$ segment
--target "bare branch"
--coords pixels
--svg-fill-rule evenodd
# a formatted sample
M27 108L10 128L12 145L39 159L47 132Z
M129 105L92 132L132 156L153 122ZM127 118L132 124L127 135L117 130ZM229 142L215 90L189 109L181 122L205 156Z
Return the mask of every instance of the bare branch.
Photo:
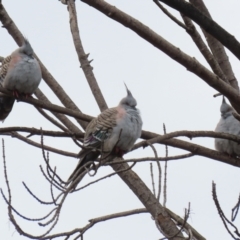
M233 207L232 212L231 221L235 221L237 215L239 210L240 204L240 195L239 195L237 204Z
M73 133L67 132L51 131L38 129L34 128L22 127L7 127L5 128L0 128L0 134L3 133L19 132L23 132L30 133L31 136L36 135L42 135L52 137L70 137L70 138L74 137L79 138L83 138L84 136L84 134L82 133Z
M233 72L229 59L223 46L217 39L212 36L213 35L208 33L203 29L202 29L209 46L211 50L219 65L227 79L231 86L236 89L239 90L238 82ZM212 19L211 15L210 14L203 1L201 0L190 0L190 4L191 3L204 14L210 19Z
M166 237L168 238L166 239L171 239L174 238L176 236L184 230L184 231L189 232L189 231L186 231L186 224L190 214L190 202L188 208L189 209L185 209L184 217L182 226L181 227L178 232L174 235L172 236L167 236L165 237L159 240L162 240L167 238ZM191 232L191 230L189 234L189 238L187 239L191 240L192 238L190 236L191 234L192 236Z
M59 128L63 131L65 132L69 132L70 131L61 124L49 115L42 109L38 107L36 107L36 108L40 114L53 124Z
M140 162L153 161L151 162L156 161L165 161L176 160L185 159L191 157L195 156L194 155L193 153L187 153L189 154L184 154L175 156L165 157L158 157L157 159L153 157L138 158L134 159L126 159L122 161L117 161L105 163L105 165L111 165L127 162Z
M150 171L151 175L152 187L154 196L156 197L155 185L153 171L152 163L150 163ZM156 161L156 158L155 159Z
M56 153L61 155L70 157L77 158L78 154L73 153L65 151L64 151L57 149L44 145L44 149L48 151ZM41 144L35 142L21 135L16 132L11 132L11 136L19 139L33 146L40 148L42 148Z
M237 111L240 113L240 97L237 91L223 81L219 81L219 77L214 74L205 67L199 63L196 59L191 57L167 41L148 27L132 17L116 8L105 1L101 0L81 0L84 2L95 8L110 18L111 18L122 24L137 33L141 37L150 43L157 48L165 53L174 60L176 61L198 76L203 80L209 85L227 97ZM240 50L239 53L240 56Z
M156 206L157 208L158 216L161 215L162 217L161 221L159 221L159 225L160 225L165 234L170 235L174 234L178 232L178 230L174 223L172 222L170 218L164 210L160 203L158 202L150 190L145 184L138 176L136 173L131 170L128 170L130 171L118 173L119 177L123 180L134 193L146 208L151 215L155 218L156 210ZM124 163L120 164L112 165L112 168L116 171L118 171L123 170L128 168L128 164L127 163ZM181 234L177 237L173 237L174 240L178 239L182 239L182 234ZM120 159L116 158L115 158L111 161L117 161Z
M161 188L161 181L162 173L161 166L159 162L160 161L156 161L158 169L159 176L158 181L158 192L156 196L157 202L157 204L160 200ZM150 142L146 141L146 142L152 149L154 153L155 159L158 159L158 155L156 150L155 148ZM156 211L154 219L156 219L158 214L157 208L156 206Z
M240 143L240 137L239 137L236 135L229 134L220 132L222 133L220 133L211 131L189 131L186 130L182 131L178 131L174 132L164 135L156 137L150 140L140 142L134 145L135 146L131 149L134 150L140 147L146 147L149 143L149 142L153 144L162 142L164 140L171 138L183 136L188 137L191 139L197 137L209 137L226 139L231 140L235 142Z
M166 207L167 197L167 161L165 161L164 175L164 179L163 194L163 205L164 209ZM166 151L165 157L167 158L168 156L168 147L169 146L165 145ZM164 135L166 135L167 134L165 124L163 124Z
M232 35L214 21L204 14L191 4L186 1L182 0L158 0L162 2L163 2L169 6L181 12L190 18L198 24L206 31L209 33L218 40L225 46L239 59L240 59L240 44L233 35Z
M129 168L122 170L120 170L120 171L109 174L103 177L89 183L73 191L75 192L83 189L95 183L108 178L113 176L119 173L127 171L131 169L135 166L136 163L134 162Z
M51 112L54 116L62 122L71 132L80 133L82 132L79 128L68 119L65 115L54 112ZM34 94L35 94L36 97L40 100L44 102L51 103L48 99L42 92L40 89L37 89Z
M19 96L17 100L23 102L31 104L35 106L60 113L62 113L76 118L77 119L81 119L87 122L91 121L92 119L92 117L90 116L67 108L61 107L57 105L45 102L35 99L31 97L28 98L22 97ZM7 90L0 86L0 92L1 92L7 95L11 95L11 93Z
M92 92L99 107L101 111L102 111L108 108L104 98L101 91L99 87L96 79L92 70L93 70L92 65L91 67L90 62L88 59L89 54L86 54L83 48L83 46L80 37L78 25L77 20L77 15L76 11L75 2L74 0L69 0L67 1L69 14L71 31L73 40L78 57L82 69L84 73Z
M215 58L210 51L205 43L202 39L200 34L198 32L191 20L191 19L182 14L181 15L182 17L187 27L188 27L186 31L191 37L194 42L210 66L214 73L227 83L229 83L228 80L223 72Z
M165 8L161 5L163 4L160 4L158 0L153 0L154 3L161 9L164 14L165 14L173 21L178 25L184 29L187 30L187 27L180 21L174 16Z
M49 202L43 201L36 196L23 181L22 183L23 185L26 189L29 194L40 203L42 204L49 205L53 204L53 202Z
M170 216L176 223L177 225L182 226L184 225L184 220L179 216L172 212L170 209L166 208L166 210ZM198 240L206 240L206 238L205 238L193 228L187 223L185 223L185 227L188 229L191 229L191 231L194 237Z
M216 189L216 185L213 181L212 183L212 191L213 199L215 204L220 217L226 229L233 239L238 240L240 239L238 238L236 238L232 233L228 227L228 225L226 224L228 224L232 227L234 228L234 232L239 238L240 236L240 234L238 230L235 225L230 222L226 217L223 211L222 210L217 197Z
M142 130L142 135L141 137L147 140L152 139L150 138L155 138L155 140L154 141L150 140L151 143L155 142L156 144L156 137L160 137L158 143L166 144L170 146L180 148L188 151L193 153L197 155L205 156L205 157L213 159L229 164L233 166L240 167L240 162L238 158L230 157L226 155L216 151L200 146L199 145L186 142L176 139L167 139L166 141L166 138L183 135L182 135L180 135L186 131L181 132L181 131L173 133L167 134L164 136L159 135L151 132L143 131ZM205 134L201 131L194 132L193 136L190 132L192 131L188 131L186 132L190 133L189 137L200 136L205 136L221 138L225 135L226 139L227 138L229 137L223 133L218 133L219 135L214 134L218 134L214 132L203 131L207 134ZM140 142L140 144L137 144L132 148L135 149L139 147L144 146L145 142ZM237 136L232 135L231 141L234 138L238 141L235 137Z

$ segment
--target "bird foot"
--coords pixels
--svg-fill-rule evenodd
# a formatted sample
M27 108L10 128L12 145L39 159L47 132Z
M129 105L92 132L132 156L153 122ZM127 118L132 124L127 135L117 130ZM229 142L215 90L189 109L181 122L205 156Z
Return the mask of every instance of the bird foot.
M122 158L123 156L126 152L121 149L117 147L115 149L115 153L117 156Z
M19 98L20 94L17 90L13 90L13 95L15 98Z
M13 90L13 96L18 99L20 97L25 97L26 99L31 98L31 94L25 93L19 93L17 90Z

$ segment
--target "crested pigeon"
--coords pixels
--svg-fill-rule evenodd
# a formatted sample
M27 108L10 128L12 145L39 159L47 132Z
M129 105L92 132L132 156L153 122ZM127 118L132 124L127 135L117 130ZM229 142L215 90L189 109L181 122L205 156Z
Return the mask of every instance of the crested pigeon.
M234 110L231 106L227 104L224 97L223 98L222 103L220 108L221 114L221 118L215 129L216 132L222 132L240 136L240 122L231 114ZM215 149L219 151L220 152L225 153L229 155L234 157L239 156L240 158L240 145L236 142L230 140L224 139L215 138Z
M77 166L67 181L67 185L72 183L72 190L76 187L83 177L83 176L75 182L79 175L82 175L85 170L83 166L88 167L90 166L92 162L96 160L100 154L105 153L110 153L122 157L126 153L131 150L134 144L141 134L142 125L142 121L139 110L136 108L137 102L128 89L126 85L127 96L121 100L117 107L107 109L101 113L98 117L93 119L87 126L84 138L83 147L79 154L80 159Z
M9 56L4 59L1 66L0 73L0 84L8 90L13 91L13 94L16 98L20 95L25 95L26 97L34 93L38 86L40 82L42 77L41 70L39 64L33 55L34 53L32 48L28 40L24 38L22 46L17 49ZM14 97L3 95L5 94L0 94L0 120L4 120L8 115L12 109L15 99Z

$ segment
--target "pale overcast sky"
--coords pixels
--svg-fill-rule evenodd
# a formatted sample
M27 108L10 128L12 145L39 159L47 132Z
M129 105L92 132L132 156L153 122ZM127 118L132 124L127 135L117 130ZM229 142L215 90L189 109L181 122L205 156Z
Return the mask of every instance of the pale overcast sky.
M80 1L76 1L81 38L86 52L90 54L95 75L109 107L115 106L126 94L123 82L127 84L137 101L144 122L143 129L159 133L163 133L162 124L166 124L167 132L183 130L214 130L220 116L221 98L213 98L215 90L150 44L128 29ZM70 32L67 7L58 1L3 0L4 6L23 34L29 39L36 53L48 69L83 112L96 117L100 113L80 68ZM240 176L238 168L199 156L188 159L168 162L168 189L167 207L182 217L185 209L191 201L191 214L189 223L207 239L230 239L219 217L212 199L211 188L212 180L217 183L218 196L226 215L230 217L231 209L236 202L240 191ZM69 231L77 227L85 226L89 219L117 212L144 207L118 176L114 176L79 192L68 196L61 213L59 222L53 232ZM40 172L39 165L44 163L40 149L34 148L14 138L3 136L5 143L7 167L14 205L22 214L31 218L40 218L49 211L51 207L41 206L31 197L22 186L22 181L26 182L36 195L46 201L51 199L50 187ZM191 56L195 57L203 64L208 67L205 61L188 35L160 11L152 1L146 0L137 1L117 0L107 1L146 24L160 35ZM145 213L97 224L83 236L85 240L95 239L114 240L124 239L155 240L162 237L150 215ZM223 1L213 0L205 2L214 19L238 39L240 39L239 22L240 0ZM44 119L30 104L15 103L13 110L1 126L23 126L59 130ZM0 199L0 239L21 240L25 238L18 234L8 219L7 207L3 199ZM67 179L79 160L50 153L50 162L57 167L58 171L62 178ZM5 29L0 28L0 56L7 56L18 46ZM47 138L44 139L45 144L76 153L80 150L71 140ZM133 169L151 189L149 163L139 163ZM34 222L30 223L16 217L24 231L37 235L45 231ZM110 166L99 169L97 176L93 178L85 177L81 185L112 172ZM54 104L61 104L42 80L40 87ZM240 77L239 62L232 54L227 51L236 77ZM192 142L214 149L214 139L192 139ZM153 156L150 148L126 155L126 158L134 157ZM6 193L6 186L4 181L2 160L0 162L0 185ZM169 156L185 152L169 147ZM158 150L159 156L164 156L165 146L159 146ZM30 138L40 142L39 136ZM236 225L240 222L238 217Z

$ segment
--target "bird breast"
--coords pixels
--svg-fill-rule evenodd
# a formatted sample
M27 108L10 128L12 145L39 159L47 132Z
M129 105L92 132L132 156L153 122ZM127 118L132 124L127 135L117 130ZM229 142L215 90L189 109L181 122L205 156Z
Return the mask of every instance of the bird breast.
M127 109L129 110L122 109L122 110L118 112L117 120L117 124L116 125L113 129L111 136L104 142L104 147L105 151L111 151L113 147L117 146L117 147L121 149L122 151L127 152L131 150L134 144L141 134L142 124L141 116L140 115L138 111L138 110Z
M23 55L25 56L18 57L20 56L13 56L13 57L10 62L8 69L7 74L3 82L3 87L4 87L9 90L16 90L21 93L30 94L32 94L37 88L40 82L42 77L41 74L41 70L39 65L36 59Z
M233 117L233 115L232 115L225 118L221 118L215 130L217 132L222 132L231 134L235 135L240 136L240 122ZM215 149L221 152L226 153L232 156L240 156L240 145L236 142L225 139L216 138L215 141Z

